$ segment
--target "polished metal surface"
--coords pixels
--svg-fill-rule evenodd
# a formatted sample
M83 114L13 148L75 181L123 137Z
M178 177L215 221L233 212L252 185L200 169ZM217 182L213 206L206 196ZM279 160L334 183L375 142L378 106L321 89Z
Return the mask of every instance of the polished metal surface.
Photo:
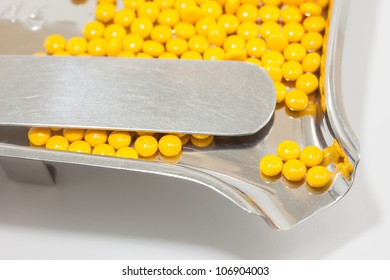
M131 178L131 172L139 172L159 174L162 180L167 176L193 181L210 188L224 196L246 211L264 218L274 229L286 230L327 209L341 199L351 187L359 159L358 143L349 126L342 108L341 60L343 51L342 41L349 1L339 0L333 2L327 49L328 58L322 80L324 85L323 92L326 110L322 108L320 100L312 94L309 107L305 111L298 113L292 112L282 105L277 106L275 112L266 126L253 135L238 137L215 137L213 144L203 150L191 145L185 146L182 157L175 161L159 156L156 161L128 160L109 157L68 153L28 147L27 129L22 127L8 126L0 128L0 154L4 159L15 158L40 161L51 166L59 173L65 164L75 164L82 168L93 165L98 173L100 168L127 170ZM275 152L278 143L289 138L297 142L302 146L315 145L324 148L331 145L336 140L345 151L354 168L350 178L344 178L337 172L329 189L312 189L304 181L292 184L281 177L273 178L266 178L260 174L258 164L262 156ZM331 165L330 169L335 172L335 166ZM0 23L0 34L3 27Z
M122 59L79 57L71 59L63 57L6 56L0 56L0 125L88 128L116 130L149 131L238 136L254 134L262 128L270 119L274 111L276 100L274 85L270 77L263 69L248 63L220 61L202 61L154 59Z

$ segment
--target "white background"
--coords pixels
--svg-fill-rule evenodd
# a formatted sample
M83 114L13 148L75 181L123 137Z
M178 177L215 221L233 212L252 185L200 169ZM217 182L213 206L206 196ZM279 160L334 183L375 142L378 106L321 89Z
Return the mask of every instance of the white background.
M86 168L81 169L68 167L60 171L57 187L49 187L18 184L7 180L0 168L0 259L226 259L390 259L390 186L388 178L390 156L389 151L389 120L388 113L390 100L388 86L390 58L390 1L381 0L352 0L349 17L344 59L344 100L349 119L360 141L362 158L358 170L356 180L350 192L336 205L295 228L285 232L274 232L259 218L246 213L209 189L187 182L150 176L118 174Z

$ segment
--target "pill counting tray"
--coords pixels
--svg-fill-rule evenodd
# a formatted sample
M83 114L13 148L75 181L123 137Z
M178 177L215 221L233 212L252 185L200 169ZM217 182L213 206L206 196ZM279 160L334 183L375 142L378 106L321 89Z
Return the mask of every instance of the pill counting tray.
M348 1L334 1L329 13L329 19L327 37L325 41L326 61L323 66L321 79L322 107L320 98L303 112L293 113L286 108L278 105L270 121L258 132L250 136L234 137L216 137L213 145L202 150L191 146L184 149L182 157L177 162L161 159L156 162L137 160L129 160L98 156L59 152L29 147L27 136L27 128L4 126L0 128L0 162L10 179L46 184L51 184L55 179L55 174L61 171L62 164L72 164L100 168L117 169L155 174L193 181L216 191L246 211L261 217L274 229L286 230L330 207L344 196L352 185L359 160L358 142L349 125L343 108L342 97L341 65L343 48L343 41ZM94 1L89 1L84 5L72 5L71 0L55 6L46 0L28 1L5 0L0 3L0 31L1 37L0 54L31 54L42 50L42 43L45 37L58 32L66 37L80 35L83 24L92 18ZM335 174L331 185L321 189L314 189L301 182L293 184L281 178L265 178L259 171L259 160L266 154L275 153L277 144L286 139L297 141L301 146L316 145L323 148L336 145L346 157L353 167L353 171L347 176L341 176L334 165L329 167Z

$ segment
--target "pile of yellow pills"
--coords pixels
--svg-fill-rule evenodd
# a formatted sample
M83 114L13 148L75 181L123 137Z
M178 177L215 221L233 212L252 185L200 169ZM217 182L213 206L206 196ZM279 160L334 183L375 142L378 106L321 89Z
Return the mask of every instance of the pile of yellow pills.
M201 134L192 134L194 135L179 133L173 134L169 134L139 131L135 132L127 131L111 131L92 129L68 128L56 128L34 127L29 129L28 136L29 141L32 147L45 148L53 150L108 156L114 156L122 158L140 159L158 159L158 155L167 158L180 157L184 145L193 145L193 147L204 148L210 146L214 140L213 136Z
M331 172L326 167L322 165L324 157L324 151L316 146L307 146L302 149L300 147L295 141L289 140L285 140L278 144L276 151L277 155L269 154L263 157L260 161L259 165L261 173L267 176L275 176L282 173L285 179L292 182L297 182L305 179L308 185L315 188L320 188L326 186L330 181L332 177Z

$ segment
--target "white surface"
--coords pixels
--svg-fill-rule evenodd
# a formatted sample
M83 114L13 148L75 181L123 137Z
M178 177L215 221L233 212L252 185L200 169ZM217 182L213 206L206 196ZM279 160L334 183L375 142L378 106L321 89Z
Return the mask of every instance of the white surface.
M58 185L54 188L39 186L22 185L7 181L0 169L0 259L111 259L212 259L216 258L273 259L390 259L390 253L390 190L386 173L389 158L388 105L390 101L388 86L390 58L390 18L388 14L390 1L378 1L352 0L347 36L344 69L346 109L353 127L360 141L362 158L354 185L346 197L333 207L288 232L274 232L259 218L246 213L213 192L194 184L167 179L160 183L157 176L126 176L119 173L110 179L104 171L97 174L91 169L65 168L61 171Z

